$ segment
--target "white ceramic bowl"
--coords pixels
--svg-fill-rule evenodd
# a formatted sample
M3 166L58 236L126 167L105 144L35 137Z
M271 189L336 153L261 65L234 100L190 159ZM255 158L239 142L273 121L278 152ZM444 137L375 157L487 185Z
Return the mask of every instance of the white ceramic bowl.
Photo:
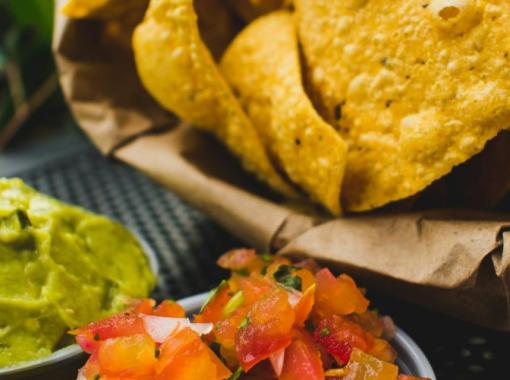
M0 369L0 380L27 380L32 379L44 380L48 379L55 380L71 380L76 378L77 369L82 366L87 357L76 343L58 350L50 355L40 359L24 362L18 365L2 369ZM137 238L148 259L150 267L157 279L159 272L159 264L155 252L145 240L137 232L132 230L133 233Z

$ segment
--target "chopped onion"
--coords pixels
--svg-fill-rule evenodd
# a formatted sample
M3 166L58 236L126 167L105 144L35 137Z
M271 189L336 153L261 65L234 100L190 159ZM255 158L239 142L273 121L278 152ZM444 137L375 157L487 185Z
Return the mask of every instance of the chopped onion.
M173 333L181 330L185 328L189 328L200 335L209 334L213 329L213 323L192 323L188 318L180 318L164 317L140 314L143 320L145 329L155 342L160 343L164 342L167 337Z
M269 358L274 371L278 378L279 376L280 378L283 369L285 356L285 347L284 349L280 349L280 350L271 354Z

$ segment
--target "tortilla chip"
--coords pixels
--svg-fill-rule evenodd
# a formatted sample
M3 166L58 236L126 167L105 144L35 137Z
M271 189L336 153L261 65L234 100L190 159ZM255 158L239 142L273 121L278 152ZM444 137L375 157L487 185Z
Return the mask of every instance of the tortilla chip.
M228 2L237 13L246 21L251 21L258 17L276 10L280 9L285 6L289 6L292 2L291 0L228 0Z
M346 144L333 128L322 120L313 107L303 88L297 38L291 13L284 11L278 11L257 19L239 34L227 50L221 62L222 72L231 86L239 97L244 108L262 137L271 154L276 158L291 180L332 212L336 214L340 213L340 190L344 172L347 149Z
M83 18L99 19L104 20L116 18L126 13L134 11L138 11L142 12L147 6L149 0L70 0L63 6L62 11L67 17L80 19Z
M317 97L318 108L327 120L334 125L348 143L349 149L343 192L343 204L346 209L358 211L371 209L415 194L459 164L482 150L487 141L510 124L510 3L501 1L447 0L349 0L341 1L319 0L296 0L300 38L308 68L308 78Z
M197 24L197 16L194 10L192 0L152 0L144 20L136 29L133 38L133 44L138 72L146 88L163 107L174 112L182 119L197 126L214 132L241 160L246 169L255 173L263 180L281 193L292 195L296 193L280 176L272 165L259 136L253 125L247 117L222 76L211 55L201 39Z

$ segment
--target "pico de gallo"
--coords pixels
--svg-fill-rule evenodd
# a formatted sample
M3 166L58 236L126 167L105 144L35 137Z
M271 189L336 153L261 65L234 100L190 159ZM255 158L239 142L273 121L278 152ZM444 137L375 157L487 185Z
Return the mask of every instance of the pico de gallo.
M363 289L358 288L353 279L344 273L335 277L329 269L319 267L312 259L293 263L286 258L264 254L260 256L252 249L238 249L225 253L218 261L219 266L231 271L231 276L212 291L199 313L187 320L183 307L172 301L164 301L156 307L155 301L146 299L134 302L126 312L72 331L78 343L90 356L86 364L79 372L78 380L203 380L271 380L417 380L422 378L399 374L399 368L395 365L396 353L388 341L394 333L394 327L390 319L370 309Z

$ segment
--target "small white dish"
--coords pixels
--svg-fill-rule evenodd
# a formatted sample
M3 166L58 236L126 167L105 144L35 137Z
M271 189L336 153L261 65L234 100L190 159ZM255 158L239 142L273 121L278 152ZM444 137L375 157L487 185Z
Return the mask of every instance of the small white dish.
M36 360L24 362L14 366L0 369L0 380L27 380L31 379L46 380L46 379L57 380L75 379L77 370L86 361L86 356L77 344L74 344L60 349L54 352L50 355ZM151 270L157 279L160 270L158 260L154 250L136 231L130 230L137 238L140 245L147 256ZM71 375L74 371L74 377Z

